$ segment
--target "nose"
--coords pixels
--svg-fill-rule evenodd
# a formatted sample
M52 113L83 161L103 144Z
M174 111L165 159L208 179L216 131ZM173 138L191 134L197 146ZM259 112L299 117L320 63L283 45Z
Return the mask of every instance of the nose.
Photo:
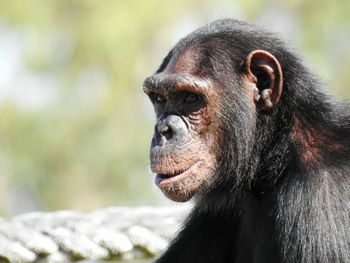
M160 142L164 143L168 141L177 140L179 140L185 137L187 131L187 127L186 124L182 118L176 115L169 115L161 118L160 119L155 126L155 136Z

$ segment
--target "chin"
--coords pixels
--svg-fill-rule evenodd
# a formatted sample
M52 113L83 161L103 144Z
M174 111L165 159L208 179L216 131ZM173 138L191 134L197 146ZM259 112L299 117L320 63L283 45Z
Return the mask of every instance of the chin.
M161 174L157 174L155 180L156 185L158 186L165 196L174 201L179 202L185 202L189 200L209 183L210 179L213 175L210 168L205 166L204 162L197 162L196 164L187 169L181 170L177 173Z

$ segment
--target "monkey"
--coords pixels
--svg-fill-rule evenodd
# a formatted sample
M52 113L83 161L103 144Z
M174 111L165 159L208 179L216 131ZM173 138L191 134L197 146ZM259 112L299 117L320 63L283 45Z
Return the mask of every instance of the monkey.
M182 229L167 250L156 262L161 263L234 263L265 263L270 262L305 263L350 262L350 111L349 104L336 101L321 91L319 79L304 66L302 60L275 35L255 25L232 19L222 19L201 27L179 41L168 53L155 73L144 80L143 89L153 103L156 120L150 151L150 165L152 172L156 174L155 183L165 195L173 201L182 202L194 199L195 204Z

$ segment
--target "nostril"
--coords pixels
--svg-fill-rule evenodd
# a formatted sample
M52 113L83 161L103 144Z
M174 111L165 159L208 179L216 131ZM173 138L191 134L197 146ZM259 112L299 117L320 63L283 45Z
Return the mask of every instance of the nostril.
M171 128L171 127L168 126L167 123L163 122L161 123L156 125L155 128L155 132L157 136L160 140L164 139L167 140L171 139L173 136L173 132Z
M165 137L166 140L168 140L172 138L172 131L170 127L166 125L160 129L159 132L162 137Z
M164 144L165 142L174 140L174 141L183 139L186 137L187 129L186 123L184 122L182 118L176 115L168 115L158 120L155 126L155 138L159 143L160 144Z

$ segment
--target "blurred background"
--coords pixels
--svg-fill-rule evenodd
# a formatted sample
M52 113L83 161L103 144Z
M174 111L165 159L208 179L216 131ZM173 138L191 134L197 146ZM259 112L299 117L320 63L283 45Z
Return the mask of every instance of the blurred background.
M267 1L251 0L170 0L166 1L156 0L139 1L135 0L49 0L0 0L0 216L10 216L37 210L73 209L87 211L107 206L124 205L128 206L170 204L153 185L153 176L148 170L148 149L152 132L153 112L150 104L141 89L143 79L154 72L165 54L179 39L198 27L215 19L229 17L245 20L261 25L272 31L278 32L291 48L302 54L307 65L322 78L327 92L341 99L350 99L350 0L271 0Z

